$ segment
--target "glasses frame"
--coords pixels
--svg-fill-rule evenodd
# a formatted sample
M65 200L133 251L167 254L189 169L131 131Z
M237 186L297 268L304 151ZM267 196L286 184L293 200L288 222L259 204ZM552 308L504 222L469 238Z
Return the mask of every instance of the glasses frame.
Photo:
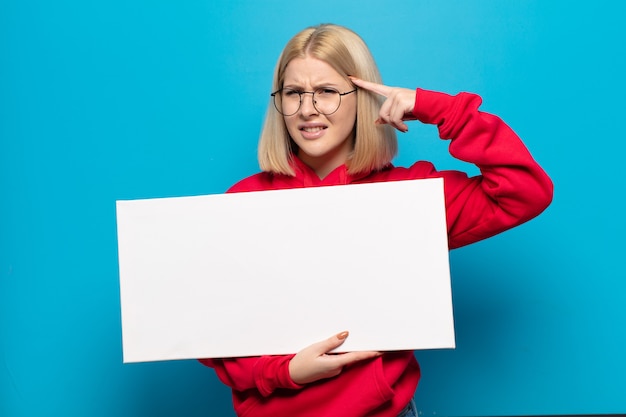
M356 92L359 88L354 88L353 90L342 93L338 91L331 88L321 88L317 90L330 89L336 91L339 95L339 103L337 107L333 112L327 113L322 112L316 105L315 99L315 95L316 91L298 91L288 88L299 95L299 106L294 112L289 114L283 113L282 109L280 109L276 101L276 95L282 92L286 88L282 88L270 94L273 99L274 106L279 113L284 116L288 117L293 115L297 113L301 109L303 98L303 94L312 94L312 103L315 109L321 114L326 116L331 115L337 112L341 105L343 95L344 96Z

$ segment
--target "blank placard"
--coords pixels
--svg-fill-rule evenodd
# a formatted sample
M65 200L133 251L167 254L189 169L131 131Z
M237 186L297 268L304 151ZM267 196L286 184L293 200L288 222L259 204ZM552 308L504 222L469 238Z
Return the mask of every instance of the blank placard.
M366 350L388 351L455 347L443 185L442 178L367 184L185 197L123 201L117 201L118 238L124 362L136 362L194 358L250 356L294 353L310 344L344 330L351 331L341 351Z

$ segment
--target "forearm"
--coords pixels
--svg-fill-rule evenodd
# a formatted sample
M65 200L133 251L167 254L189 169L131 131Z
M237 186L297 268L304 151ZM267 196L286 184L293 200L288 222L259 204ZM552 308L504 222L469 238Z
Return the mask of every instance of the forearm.
M481 100L477 95L464 93L455 96L418 89L413 113L420 121L437 125L441 139L451 139L449 150L453 157L477 165L481 172L480 176L472 178L453 172L438 173L445 178L450 248L462 246L493 235L522 223L536 216L548 206L552 198L553 188L551 180L532 157L516 133L498 117L478 110Z
M215 369L217 375L222 382L226 385L237 391L244 391L250 389L256 389L264 396L268 396L277 389L283 388L288 389L297 389L302 387L293 382L289 374L289 362L294 355L285 355L283 356L269 356L238 358L218 359L201 359L200 362Z

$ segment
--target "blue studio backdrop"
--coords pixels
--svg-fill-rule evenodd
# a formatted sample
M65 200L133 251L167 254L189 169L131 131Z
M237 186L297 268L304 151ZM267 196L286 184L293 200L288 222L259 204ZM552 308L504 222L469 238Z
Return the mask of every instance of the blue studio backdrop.
M621 2L511 1L491 0L387 3L371 0L320 0L313 4L290 1L138 0L0 0L0 415L12 417L51 416L233 416L229 390L218 381L213 371L192 360L122 365L121 328L115 210L115 200L220 193L236 181L257 171L256 142L269 101L273 68L284 43L303 27L327 21L345 25L361 34L373 51L387 84L449 92L470 91L483 96L482 110L498 114L515 129L555 182L555 201L542 216L510 232L450 253L458 349L416 352L424 374L415 398L422 416L458 416L625 413L626 271L623 263L625 211L622 163L626 142L621 127L625 121L626 37L622 28L626 7ZM475 169L451 158L434 127L411 123L409 133L400 136L399 166L421 159L432 160L439 169Z

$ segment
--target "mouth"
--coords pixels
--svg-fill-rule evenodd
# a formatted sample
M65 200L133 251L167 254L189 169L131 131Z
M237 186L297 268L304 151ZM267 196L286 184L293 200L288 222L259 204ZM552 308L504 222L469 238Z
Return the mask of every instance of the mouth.
M315 140L323 137L328 126L321 124L305 124L307 125L302 125L298 127L298 128L301 133L302 138L306 140Z
M301 131L309 133L317 133L328 128L325 126L302 126L298 129Z

